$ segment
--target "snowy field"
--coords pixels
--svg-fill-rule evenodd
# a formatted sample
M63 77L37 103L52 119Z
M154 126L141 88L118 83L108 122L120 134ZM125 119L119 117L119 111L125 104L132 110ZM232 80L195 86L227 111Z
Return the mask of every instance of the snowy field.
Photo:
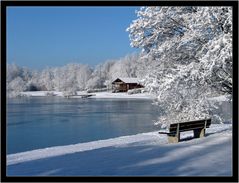
M64 146L54 147L7 155L7 175L11 176L18 175L36 175L40 176L61 175L88 175L92 176L103 175L109 176L116 175L134 175L175 176L232 176L232 124L221 124L219 125L212 125L206 132L206 137L199 139L190 139L192 132L182 133L183 142L175 144L168 144L166 135L155 132L144 133L140 134L90 142Z
M105 92L101 92L89 93L82 91L84 92L77 92L78 95L87 95L85 94L94 95L88 98L117 98L128 99L126 98L133 99L152 99L153 97L148 93L131 94L125 93L119 93ZM50 91L33 91L29 92L22 92L20 93L26 96L39 97L43 97L48 95L46 94L50 92L56 96L64 97L62 92ZM81 98L81 96L71 96L71 98Z

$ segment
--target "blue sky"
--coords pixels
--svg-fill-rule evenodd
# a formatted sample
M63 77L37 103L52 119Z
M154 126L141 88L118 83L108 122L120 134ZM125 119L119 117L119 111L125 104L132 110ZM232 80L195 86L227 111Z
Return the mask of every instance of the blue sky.
M131 48L128 34L125 30L136 17L135 11L139 7L7 7L7 63L14 63L18 65L36 69L42 69L48 66L51 67L64 65L68 63L81 63L93 66L101 62L111 59L123 58L126 54L138 51L137 49Z

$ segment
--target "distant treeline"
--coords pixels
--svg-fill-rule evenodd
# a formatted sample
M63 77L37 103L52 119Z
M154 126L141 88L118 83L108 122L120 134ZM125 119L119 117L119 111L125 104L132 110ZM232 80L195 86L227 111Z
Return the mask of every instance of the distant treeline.
M94 89L99 88L110 87L112 80L117 77L138 77L140 78L144 76L146 72L146 64L139 60L139 54L131 54L117 60L110 60L98 65L94 69L88 65L76 63L71 63L61 67L46 68L40 71L38 70L32 70L28 68L19 66L15 64L7 64L7 95L10 97L19 95L20 92L25 91L61 91L74 92L83 90Z

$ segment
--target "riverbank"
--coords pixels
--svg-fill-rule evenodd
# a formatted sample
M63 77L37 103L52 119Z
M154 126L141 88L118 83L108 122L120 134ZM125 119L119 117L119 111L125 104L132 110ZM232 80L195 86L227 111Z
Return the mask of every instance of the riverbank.
M114 98L121 99L119 98L126 99L147 99L152 100L153 98L153 96L148 93L129 94L127 92L117 93L112 93L111 91L103 92L96 92L88 93L85 91L79 91L78 90L77 95L68 97L70 98L82 98L82 95L93 95L87 98ZM32 91L30 92L21 92L22 97L23 96L30 97L36 97L53 96L64 97L64 96L63 92L51 91Z
M75 175L79 176L84 175L103 175L107 176L116 175L132 175L179 176L230 176L232 173L232 124L212 124L210 128L206 130L206 138L186 140L192 136L192 133L183 133L182 136L185 140L176 144L168 144L166 135L159 134L156 132L152 132L114 138L70 145L53 147L7 155L7 175L33 175L44 176L59 175L64 176Z

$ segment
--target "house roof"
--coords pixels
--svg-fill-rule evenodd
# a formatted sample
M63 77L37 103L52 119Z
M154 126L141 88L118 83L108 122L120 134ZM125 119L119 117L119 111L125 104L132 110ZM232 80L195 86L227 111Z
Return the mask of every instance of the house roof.
M139 79L137 78L124 78L118 77L120 78L116 78L112 83L113 83L118 79L119 79L125 83L139 83Z

